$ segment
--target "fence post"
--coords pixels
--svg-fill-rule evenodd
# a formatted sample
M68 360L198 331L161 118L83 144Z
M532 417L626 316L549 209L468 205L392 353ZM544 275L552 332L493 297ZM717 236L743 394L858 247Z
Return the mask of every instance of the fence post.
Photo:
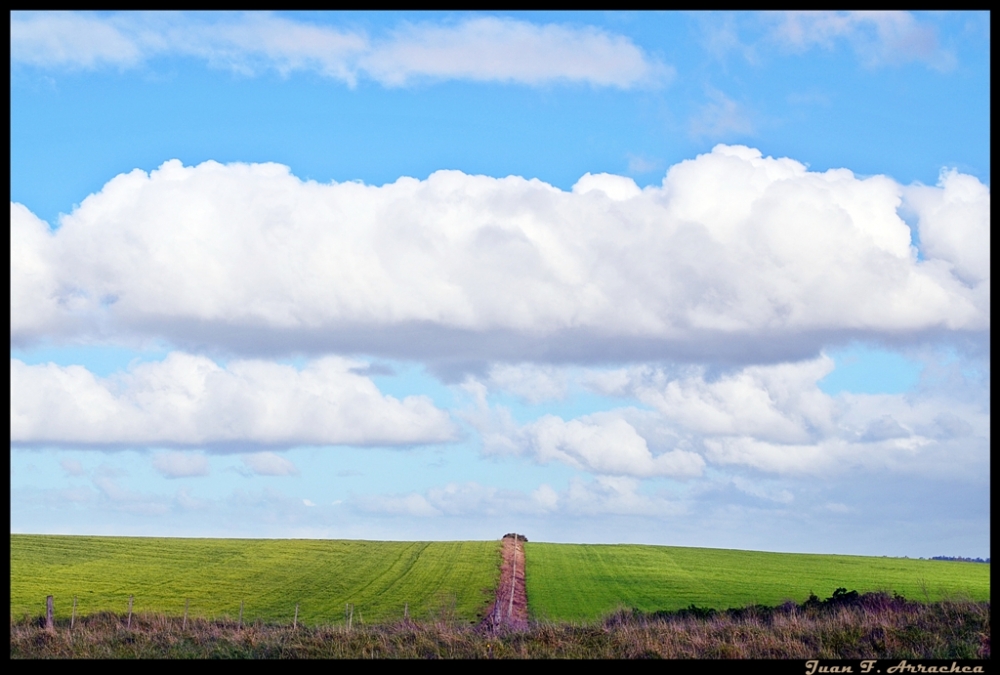
M297 603L295 607L295 612L293 620L293 630L298 628L297 627L297 617L299 609L299 604Z
M127 629L130 629L132 614L133 602L134 596L130 594L128 605L128 612Z
M186 630L186 626L188 614L189 604L189 599L186 599L185 606L184 617L183 619L182 630Z
M245 601L241 600L240 612L239 613L238 628L242 630L242 621L244 605L244 602Z
M54 631L54 601L52 595L48 595L46 599L46 614L45 627L47 631Z
M77 603L77 598L75 595L73 599L73 604L71 620L71 624L70 628L73 629L75 624L75 614Z

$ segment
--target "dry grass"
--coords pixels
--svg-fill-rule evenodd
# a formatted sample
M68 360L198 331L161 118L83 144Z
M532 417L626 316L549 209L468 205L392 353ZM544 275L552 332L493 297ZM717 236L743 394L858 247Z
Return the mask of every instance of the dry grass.
M536 624L526 631L492 635L449 618L419 623L407 622L358 628L314 627L257 624L240 627L233 622L189 621L185 629L181 619L149 615L132 616L132 628L125 628L125 618L106 613L78 619L72 631L64 620L48 633L38 619L11 621L11 658L584 658L859 659L863 658L954 659L990 658L990 602L953 601L922 604L880 594L866 595L774 607L755 607L717 612L689 608L678 612L646 614L625 610L594 624Z

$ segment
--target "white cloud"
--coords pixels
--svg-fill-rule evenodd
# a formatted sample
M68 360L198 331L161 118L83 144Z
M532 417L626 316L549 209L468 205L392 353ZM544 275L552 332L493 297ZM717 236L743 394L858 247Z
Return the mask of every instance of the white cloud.
M112 23L96 16L58 12L28 13L11 13L11 61L49 67L66 65L85 68L91 68L105 64L123 66L133 66L142 59L141 46Z
M641 194L641 190L632 178L605 173L593 174L588 172L573 185L572 192L581 195L597 191L614 201L626 201Z
M609 413L586 416L567 422L557 416L547 415L521 429L517 443L532 453L538 462L556 461L600 475L649 477L658 476L691 477L701 475L705 462L695 453L676 450L653 456L646 442L628 422Z
M404 178L382 187L300 181L284 166L205 163L191 168L172 160L148 175L140 170L117 176L48 233L28 210L12 202L12 345L27 344L46 337L151 335L195 346L214 345L238 351L362 351L396 358L505 360L698 358L801 358L815 352L830 335L904 335L930 331L983 331L989 328L989 269L982 256L981 222L988 222L989 192L975 178L949 173L941 186L911 191L881 175L861 180L843 168L815 174L791 159L771 159L743 146L717 146L712 152L671 167L662 185L639 191L628 177L589 176L605 187L565 192L534 179L493 178L440 170L425 180ZM910 247L910 230L897 213L904 196L913 203L930 243L921 262ZM949 227L968 234L943 236Z
M352 85L365 75L389 87L426 79L453 79L507 82L534 85L563 81L627 88L669 79L674 71L651 58L627 38L594 28L535 23L499 17L470 18L448 25L425 23L400 26L388 36L373 40L365 33L263 13L229 14L183 14L139 13L102 15L71 13L13 13L11 24L11 62L46 67L94 68L104 65L130 67L159 56L195 56L215 66L227 67L248 75L270 68L284 74L299 70L311 70Z
M485 81L508 81L533 84L562 80L583 82L599 86L628 87L672 74L670 69L650 61L643 51L626 38L591 27L573 28L553 24L539 25L510 19L484 17L466 20L454 26L416 25L401 29L390 39L361 60L362 66L372 77L388 85L400 85L415 77L457 78Z
M436 408L426 396L410 396L401 401L381 394L372 381L351 371L358 363L331 356L311 362L302 370L263 361L232 361L224 369L207 358L174 352L161 362L138 364L128 372L100 379L81 366L31 365L11 359L11 442L16 443L52 443L101 446L127 444L210 445L249 444L285 446L303 444L406 444L448 441L455 431L446 413Z
M660 496L643 495L639 490L640 483L637 479L623 476L599 476L589 482L585 482L578 478L572 480L564 498L566 513L574 515L597 515L604 514L637 515L660 517L679 515L685 511L684 506L679 502Z
M967 284L974 287L982 284L983 292L988 295L990 274L990 214L991 202L989 188L969 176L959 174L955 169L942 172L938 187L915 186L907 187L904 193L905 207L915 213L919 219L919 233L922 248L927 256L945 261L950 264L955 274Z
M47 224L38 218L23 205L11 202L10 221L12 247L11 258L11 336L15 336L46 333L53 330L62 322L69 321L74 309L73 288L60 289L56 271L52 268L53 260L51 254L55 245Z
M749 366L711 375L702 367L640 365L614 370L586 370L573 376L576 383L603 395L638 401L649 409L626 407L567 420L551 415L520 425L504 406L490 405L485 385L470 379L462 386L476 404L462 416L480 433L485 454L527 456L540 463L556 461L598 476L687 478L701 476L708 464L735 469L742 467L779 475L817 476L844 475L857 470L880 470L923 476L973 478L988 467L990 432L987 383L947 383L964 388L966 397L956 397L938 387L925 384L906 394L825 394L818 383L835 368L832 360L823 354L818 359L765 366ZM751 491L745 483L737 486L746 493L781 502L791 493ZM568 382L570 369L551 373ZM952 368L961 370L972 362L963 361Z
M955 56L939 45L934 27L916 19L912 13L901 11L853 11L843 12L821 11L795 11L774 15L776 20L771 39L799 51L818 45L829 50L840 41L847 41L865 65L870 67L914 61L922 61L939 70L948 70L955 66Z
M244 463L255 473L259 475L276 476L295 475L299 473L298 469L291 461L272 452L265 452L252 453L243 457Z
M200 454L173 451L157 453L153 458L152 462L155 469L168 478L176 478L209 475L209 464L207 458Z
M567 381L563 370L550 366L540 366L532 364L494 364L489 371L488 380L491 387L512 393L534 404L563 398L567 392Z
M499 406L491 408L472 381L463 386L476 398L476 409L462 415L479 432L485 453L495 455L528 455L541 465L554 461L598 475L644 477L669 476L682 478L701 475L705 462L698 454L680 449L673 449L655 454L649 448L646 439L624 418L627 412L619 410L587 415L568 421L553 415L545 415L534 422L522 425L516 423L506 408Z
M631 380L625 389L644 403L654 408L666 419L687 431L703 435L744 435L786 443L809 441L816 433L829 433L834 429L835 401L818 388L817 382L835 369L831 358L825 356L812 361L765 366L751 366L708 382L703 368L690 368L678 376L648 366L632 368L626 375Z
M582 375L581 383L609 396L634 397L657 412L639 414L625 409L614 412L629 421L639 434L651 444L657 433L661 438L655 446L684 448L704 453L705 460L716 465L743 466L778 474L820 475L843 474L859 468L880 469L930 476L973 476L987 465L990 430L987 392L962 401L931 388L908 394L855 394L845 392L832 397L819 389L818 382L833 369L833 361L823 355L815 360L766 366L750 366L709 378L704 369L688 367L670 369L642 366Z

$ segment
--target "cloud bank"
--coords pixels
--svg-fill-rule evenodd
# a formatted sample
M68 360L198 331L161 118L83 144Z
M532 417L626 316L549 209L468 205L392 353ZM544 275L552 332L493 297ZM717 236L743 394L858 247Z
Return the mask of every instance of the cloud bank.
M20 204L11 203L11 345L29 345L44 340L165 338L190 351L215 348L254 356L288 351L358 353L435 361L605 361L675 359L757 362L813 357L824 345L854 337L896 340L943 332L983 335L989 328L989 190L973 177L946 171L937 186L901 186L885 176L859 178L846 169L812 172L795 160L771 158L745 146L723 146L671 167L661 185L641 190L627 177L587 174L568 193L536 179L487 177L441 170L422 180L406 177L382 186L302 181L280 164L203 164L187 168L174 159L148 174L140 170L117 176L61 220L55 232ZM912 214L923 255L919 257L902 212Z
M567 420L550 414L523 424L517 423L504 405L489 405L487 385L472 379L463 386L477 404L462 414L482 437L484 454L525 456L542 465L554 461L597 476L643 479L660 477L684 480L704 476L709 468L792 477L845 476L857 471L902 473L917 476L978 481L988 474L990 427L988 384L965 381L966 397L958 397L938 386L903 394L825 394L818 384L835 366L828 356L809 361L746 367L711 376L704 367L643 364L615 370L585 370L576 376L577 383L594 392L644 406L616 408ZM526 379L532 367L521 365Z
M358 363L331 356L311 362L303 370L264 361L234 361L223 367L204 357L174 352L161 362L138 364L127 372L101 379L81 366L31 365L11 359L11 443L18 444L113 447L118 446L205 446L231 450L254 446L289 446L309 444L393 445L442 442L454 439L455 429L446 412L437 409L426 396L410 396L402 400L382 395L371 380L351 372ZM203 457L169 452L156 457L154 467L168 476L196 475L209 467ZM294 466L271 452L247 456L246 465L257 474L278 475L294 472Z
M455 24L403 24L386 36L374 40L363 32L263 13L214 15L147 13L141 14L13 13L11 23L11 62L47 68L135 67L154 58L167 55L195 57L217 67L226 67L246 75L272 69L284 75L306 69L354 86L360 78L369 78L389 88L429 80L497 81L527 85L568 82L627 89L669 79L673 69L649 57L627 38L592 27L572 27L554 24L541 25L500 17L469 18Z

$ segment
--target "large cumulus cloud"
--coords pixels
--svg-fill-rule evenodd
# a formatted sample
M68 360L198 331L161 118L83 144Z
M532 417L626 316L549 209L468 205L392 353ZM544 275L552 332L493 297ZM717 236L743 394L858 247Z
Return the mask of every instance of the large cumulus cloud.
M936 331L984 332L989 326L988 228L989 192L973 177L949 173L938 187L906 188L881 175L862 179L843 169L817 173L790 159L772 159L746 147L717 146L712 152L671 167L661 186L641 190L627 177L588 174L568 193L538 180L476 176L439 170L424 181L405 177L385 186L301 181L279 164L186 166L172 160L149 174L139 170L117 176L50 230L23 206L12 203L12 344L28 344L47 337L153 335L196 350L208 346L258 354L295 350L359 352L432 360L590 360L663 358L773 360L814 355L823 343L849 336L904 336ZM920 260L899 208L914 212L925 248Z

